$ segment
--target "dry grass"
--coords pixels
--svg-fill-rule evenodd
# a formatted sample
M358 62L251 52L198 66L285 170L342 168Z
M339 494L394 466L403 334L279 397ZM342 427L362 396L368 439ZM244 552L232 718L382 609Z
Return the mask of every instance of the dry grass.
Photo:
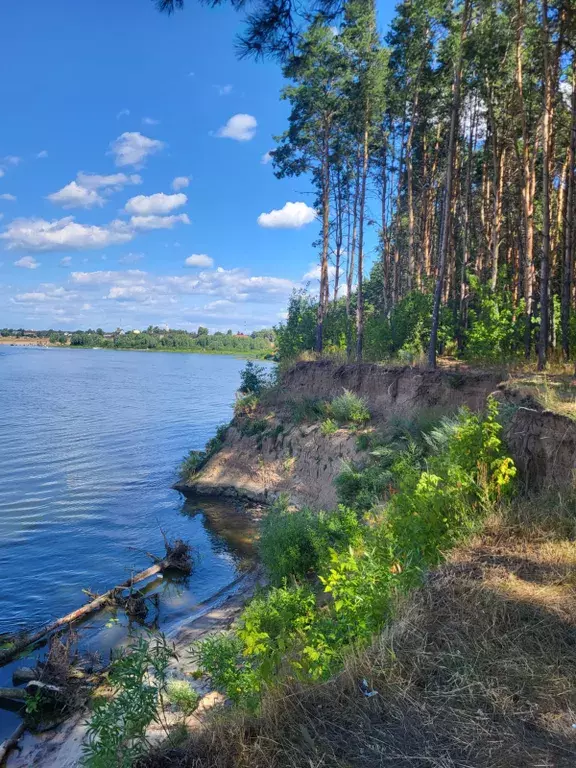
M284 686L266 696L260 716L251 717L225 710L215 711L204 726L184 746L161 749L144 764L148 768L373 768L384 765L396 768L573 768L576 764L576 568L576 499L557 496L520 501L487 524L482 535L454 552L447 563L429 576L427 583L398 610L398 619L369 650L350 658L343 674L322 686ZM360 688L363 678L378 694L368 699Z

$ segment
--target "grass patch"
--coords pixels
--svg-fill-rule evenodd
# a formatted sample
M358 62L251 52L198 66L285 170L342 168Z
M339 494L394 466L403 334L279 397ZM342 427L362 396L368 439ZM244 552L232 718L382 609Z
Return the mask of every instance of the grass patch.
M342 395L337 396L331 401L329 410L330 414L338 423L343 424L351 423L354 424L362 424L370 420L370 413L367 406L366 400L345 389Z

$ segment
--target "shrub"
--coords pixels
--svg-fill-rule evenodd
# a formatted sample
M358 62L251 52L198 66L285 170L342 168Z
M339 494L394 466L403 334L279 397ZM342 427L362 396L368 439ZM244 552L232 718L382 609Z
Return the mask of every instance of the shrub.
M168 665L175 653L161 634L152 643L141 637L124 651L112 664L109 680L114 692L110 699L96 698L93 704L93 711L88 726L88 739L84 749L84 764L89 768L130 768L147 751L146 731L151 722L159 720L158 710L161 703L161 694L166 691Z
M241 384L238 391L244 394L252 394L258 396L271 384L267 370L262 366L257 364L252 361L248 361L245 368L241 372Z
M260 681L251 663L243 654L244 644L235 632L230 632L210 637L192 646L190 650L192 656L201 671L210 677L215 688L224 693L235 703L253 710L257 707L259 700Z
M234 405L234 412L235 416L247 416L251 414L255 411L259 401L259 399L257 395L251 393L238 398Z
M282 501L272 508L263 522L260 543L260 552L261 558L269 573L272 583L280 584L287 578L304 578L310 571L317 571L321 563L327 559L330 548L343 549L360 536L360 525L356 515L352 510L341 507L331 513L323 512L315 513L306 508L289 512Z
M189 683L184 680L171 679L167 682L166 689L166 695L169 701L179 709L187 716L192 714L198 707L200 700L199 694L193 689Z
M370 419L370 414L364 399L345 389L342 395L340 395L333 399L330 405L330 413L338 423L347 423L362 424Z
M186 480L190 478L194 474L200 470L207 460L207 456L205 451L191 450L189 453L181 463L179 468L179 472L181 479Z
M303 399L294 400L289 403L292 421L296 424L307 422L315 422L323 418L327 415L326 410L326 403L318 398L301 398Z
M264 418L258 419L246 419L239 424L238 429L243 436L254 436L263 435L267 430L269 426L269 422Z
M338 430L338 425L333 419L327 418L322 423L320 428L322 435L327 436L334 433Z

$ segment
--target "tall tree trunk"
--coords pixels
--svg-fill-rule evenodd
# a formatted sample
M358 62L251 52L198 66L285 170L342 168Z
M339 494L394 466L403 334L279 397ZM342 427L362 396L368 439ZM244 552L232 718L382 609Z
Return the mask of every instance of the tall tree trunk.
M329 152L329 125L325 125L323 143L322 170L322 243L320 270L320 291L317 316L315 351L321 355L323 348L323 325L327 307L329 292L328 262L330 238L330 175Z
M356 348L356 357L359 364L362 360L363 352L364 330L364 305L363 282L364 240L364 229L366 198L366 188L369 160L369 111L367 105L363 142L363 150L359 223L358 261L357 298L357 318L356 327L357 331Z
M493 190L494 194L492 228L492 239L491 256L492 260L491 269L490 287L492 292L496 291L498 276L499 253L501 229L502 211L502 200L504 173L505 158L506 152L504 147L499 151L499 157L494 157L494 166L495 168Z
M563 268L561 310L562 344L564 359L568 360L570 356L570 321L571 299L574 263L574 199L576 148L576 51L572 59L572 84L570 137L568 155L567 184L564 221Z
M355 269L355 257L357 233L358 208L360 189L360 146L358 146L355 166L354 183L353 209L352 216L353 221L352 228L352 236L350 254L348 263L347 284L346 305L347 327L347 358L349 362L352 358L352 317L351 304L353 281Z
M454 165L457 141L457 134L460 106L462 72L463 64L463 47L466 36L470 6L471 0L465 0L463 11L458 52L454 70L447 165L444 195L443 217L437 281L435 287L431 333L428 354L428 364L431 369L436 369L436 352L441 300L443 288L450 237L451 212L453 185Z

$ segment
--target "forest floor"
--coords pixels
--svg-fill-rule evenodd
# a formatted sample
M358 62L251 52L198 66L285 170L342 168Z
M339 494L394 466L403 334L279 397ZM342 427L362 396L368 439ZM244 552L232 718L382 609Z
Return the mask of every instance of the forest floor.
M482 533L452 552L445 564L429 574L424 586L398 606L397 619L369 650L351 655L342 674L324 684L282 686L265 696L260 714L254 717L225 709L213 709L204 728L190 736L184 745L161 748L146 761L145 768L373 768L377 766L453 768L573 768L576 760L576 498L557 495L519 500L486 523Z

